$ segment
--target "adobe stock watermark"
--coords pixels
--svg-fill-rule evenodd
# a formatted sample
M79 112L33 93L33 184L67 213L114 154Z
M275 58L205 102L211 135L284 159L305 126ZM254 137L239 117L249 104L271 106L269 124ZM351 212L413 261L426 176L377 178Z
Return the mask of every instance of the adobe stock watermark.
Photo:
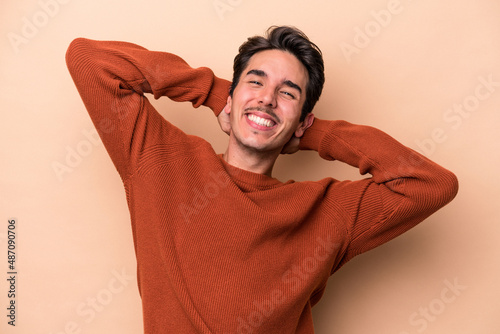
M327 236L326 240L319 236L316 240L318 244L314 250L312 255L305 258L298 264L295 264L289 269L284 272L281 278L283 288L277 288L272 291L267 299L261 300L254 300L252 304L254 310L245 317L237 317L238 326L235 333L242 334L250 334L259 332L259 327L263 324L266 319L270 319L278 306L285 302L287 297L283 291L298 292L309 280L313 276L318 274L318 270L330 257L335 251L339 249L340 245L331 241L331 236Z
M84 333L83 329L85 325L90 323L111 304L117 294L123 292L130 282L134 280L134 276L130 276L126 272L124 267L120 272L114 270L110 271L113 277L109 279L104 288L96 292L95 295L90 296L76 306L75 312L78 318L74 320L66 322L63 329L53 332L48 333L50 334L79 334Z
M449 128L437 127L432 130L429 137L420 140L416 139L415 143L421 153L429 157L436 151L438 144L442 144L449 139L447 133L451 130L457 130L462 126L464 119L468 119L472 114L474 112L478 110L481 104L492 96L500 86L500 82L494 81L493 74L486 76L478 76L478 83L472 93L464 98L460 103L456 103L445 111L442 116L442 119L445 124L449 124Z
M408 319L410 325L413 326L417 333L422 333L428 328L429 324L435 322L440 315L444 313L450 304L454 303L457 299L467 288L468 286L462 285L458 282L458 278L455 278L452 282L448 279L443 281L445 287L441 291L438 297L434 298L426 305L419 307L417 311L413 312ZM409 331L403 331L398 334L411 334Z
M352 62L352 57L360 53L362 49L367 48L376 37L380 35L382 31L390 25L394 16L403 13L404 8L400 0L389 0L386 9L382 9L378 11L372 10L370 13L372 19L364 24L364 26L356 26L353 28L354 32L352 43L342 42L338 45L348 63Z
M51 166L59 182L63 182L65 177L81 165L85 157L91 155L95 148L103 144L99 135L100 131L104 135L108 135L119 129L121 121L130 116L136 115L133 111L134 107L138 105L126 99L126 93L115 97L113 102L110 107L108 117L103 118L98 121L97 127L99 131L94 127L87 129L83 129L81 132L84 138L80 140L77 144L72 147L68 145L65 146L65 153L64 160L60 161L55 160L51 162Z
M85 129L81 131L84 138L79 141L74 147L67 145L65 147L66 154L64 159L62 162L55 160L50 164L59 182L63 181L66 174L70 174L83 162L83 158L88 156L92 153L95 148L101 144L101 141L96 129L92 128L89 130Z
M236 7L240 6L243 1L244 0L214 0L213 3L213 7L217 15L221 21L223 21L227 12L233 12Z
M39 0L38 3L39 8L30 17L23 16L21 20L21 27L19 33L13 32L7 33L7 37L15 53L19 53L20 47L27 44L38 35L39 31L48 25L49 21L60 12L61 5L67 4L72 0Z
M230 177L223 171L219 171L218 173L210 172L208 181L201 187L196 187L192 188L193 197L190 203L182 203L179 205L179 209L186 223L191 223L191 218L199 214L200 210L204 209L213 199L219 196L222 192L230 183Z

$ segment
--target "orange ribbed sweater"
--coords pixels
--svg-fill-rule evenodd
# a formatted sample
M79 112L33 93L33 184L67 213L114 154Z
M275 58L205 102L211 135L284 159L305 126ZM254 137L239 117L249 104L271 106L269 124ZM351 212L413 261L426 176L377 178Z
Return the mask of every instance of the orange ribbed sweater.
M408 230L454 198L458 188L457 178L452 173L425 158L377 129L341 121L316 120L301 139L300 149L316 150L323 159L341 161L358 168L361 174L370 173L370 177L357 181L340 181L328 178L313 182L281 182L276 179L242 170L227 164L204 139L184 133L164 119L151 105L143 93L152 93L156 99L166 96L175 101L190 101L195 107L206 105L217 115L225 107L230 82L217 78L209 68L193 69L180 58L170 53L149 51L139 46L123 42L96 41L80 38L72 42L66 54L67 65L83 101L124 184L131 217L137 264L139 290L143 302L144 333L314 333L311 308L321 297L329 276L353 257L384 243Z

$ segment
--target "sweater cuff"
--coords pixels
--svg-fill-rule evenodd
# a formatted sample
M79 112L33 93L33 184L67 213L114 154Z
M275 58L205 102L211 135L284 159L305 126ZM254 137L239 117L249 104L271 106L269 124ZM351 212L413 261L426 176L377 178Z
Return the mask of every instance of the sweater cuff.
M312 150L319 151L320 145L323 138L328 133L331 122L332 121L315 118L311 127L306 130L300 140L299 147L300 150Z
M214 75L214 80L211 89L207 98L203 104L208 107L214 112L215 116L218 116L223 109L227 103L227 98L229 95L229 91L231 83L230 81L216 77Z

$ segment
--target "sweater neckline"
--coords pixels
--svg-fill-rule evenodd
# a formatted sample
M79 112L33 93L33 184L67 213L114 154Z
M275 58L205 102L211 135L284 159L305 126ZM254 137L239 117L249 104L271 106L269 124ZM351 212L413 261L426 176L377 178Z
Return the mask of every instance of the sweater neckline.
M248 191L263 190L272 188L280 186L284 184L284 183L277 179L266 175L252 172L236 167L230 164L223 159L223 154L219 154L218 156L222 164L227 172L230 176L232 180L236 182L240 188L244 188Z

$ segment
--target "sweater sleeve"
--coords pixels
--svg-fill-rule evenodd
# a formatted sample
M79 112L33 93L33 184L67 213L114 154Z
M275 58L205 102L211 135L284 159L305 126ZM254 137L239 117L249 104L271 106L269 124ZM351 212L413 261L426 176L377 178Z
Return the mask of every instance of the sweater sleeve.
M385 133L372 127L351 124L344 121L329 121L316 119L311 127L305 133L300 143L300 148L304 150L316 150L323 159L330 160L337 160L358 168L361 174L370 173L371 177L358 181L350 181L340 182L327 194L326 201L334 201L345 209L351 218L350 222L345 222L349 241L342 259L334 271L355 256L384 243L405 232L451 201L458 191L458 182L455 175L417 152L403 145Z
M148 101L144 94L149 92L156 99L165 96L177 102L190 101L194 107L207 106L217 115L226 104L230 82L216 77L210 69L204 67L193 69L181 58L171 53L150 51L140 46L131 43L112 41L97 41L77 37L70 45L66 53L66 62L70 73L95 126L112 160L124 180L133 173L134 164L140 151L149 145L153 145L160 137L165 140L178 138L184 134L172 125L164 120Z

